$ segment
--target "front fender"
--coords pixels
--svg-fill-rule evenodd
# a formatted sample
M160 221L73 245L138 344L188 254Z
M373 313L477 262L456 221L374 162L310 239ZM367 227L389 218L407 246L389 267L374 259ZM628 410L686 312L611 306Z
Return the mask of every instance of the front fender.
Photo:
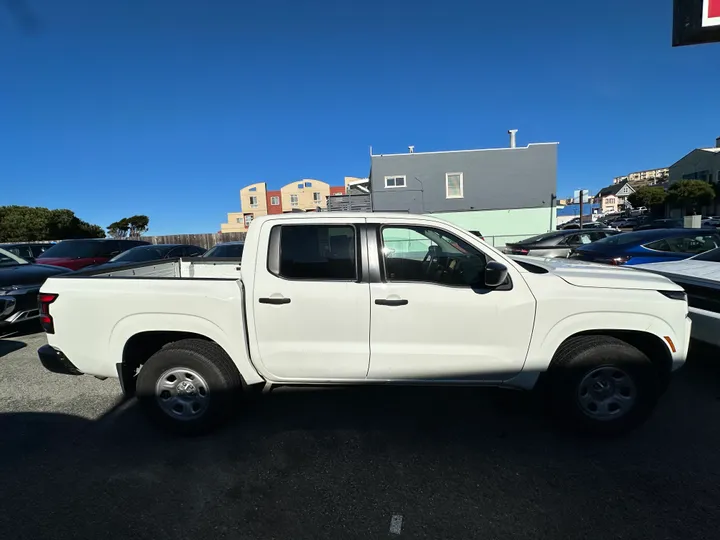
M130 315L119 320L112 329L109 339L108 349L111 365L107 366L110 376L116 376L115 365L122 362L125 345L136 334L155 331L169 331L193 333L209 338L223 348L234 362L246 383L250 385L260 383L264 381L258 374L251 362L245 346L244 331L239 331L231 337L221 328L210 320L190 314L148 313Z
M546 332L534 332L529 351L523 370L531 372L541 372L546 370L559 347L565 340L574 335L585 332L620 331L632 331L653 334L662 340L669 352L674 358L678 353L672 352L663 336L670 336L675 343L685 343L685 335L679 335L668 322L656 316L645 313L611 312L604 311L599 313L593 312L577 313L560 320Z

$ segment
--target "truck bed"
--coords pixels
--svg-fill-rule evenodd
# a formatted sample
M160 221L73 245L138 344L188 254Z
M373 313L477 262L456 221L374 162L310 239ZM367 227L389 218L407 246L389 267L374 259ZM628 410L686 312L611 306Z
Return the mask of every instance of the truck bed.
M55 318L55 334L48 334L48 343L62 350L81 372L104 377L117 377L117 365L122 362L126 345L133 336L142 333L171 331L202 335L220 344L239 365L249 364L242 332L245 327L243 285L238 261L191 258L138 264L118 269L96 268L71 273L48 279L43 286L42 292L58 295L50 311ZM250 366L245 372L253 372Z
M154 261L129 265L114 269L102 268L91 268L72 273L67 277L80 278L143 278L182 279L240 279L240 262L236 260L231 260L219 258L178 258L159 261Z

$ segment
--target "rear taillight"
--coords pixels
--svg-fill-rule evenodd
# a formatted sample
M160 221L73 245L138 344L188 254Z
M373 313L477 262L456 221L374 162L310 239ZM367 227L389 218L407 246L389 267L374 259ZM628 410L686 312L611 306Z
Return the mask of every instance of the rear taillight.
M529 252L529 250L521 248L511 248L511 254L522 255L527 255Z
M632 258L629 256L620 256L622 257L606 258L599 258L593 261L602 264L617 265L622 265L628 262Z
M54 325L52 316L50 315L49 308L50 304L57 300L58 294L48 293L40 293L38 296L38 301L40 316L40 322L45 332L49 334L54 334Z

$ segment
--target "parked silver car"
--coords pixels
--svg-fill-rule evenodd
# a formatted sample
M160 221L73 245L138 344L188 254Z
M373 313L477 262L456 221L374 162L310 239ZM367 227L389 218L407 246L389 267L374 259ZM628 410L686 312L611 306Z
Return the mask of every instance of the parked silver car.
M617 229L601 229L594 228L587 230L565 230L546 233L514 243L506 244L506 253L513 254L555 258L560 257L567 257L572 249L620 233Z

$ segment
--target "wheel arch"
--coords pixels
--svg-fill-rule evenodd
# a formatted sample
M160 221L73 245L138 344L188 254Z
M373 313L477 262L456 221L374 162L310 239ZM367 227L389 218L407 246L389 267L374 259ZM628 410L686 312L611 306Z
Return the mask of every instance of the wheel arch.
M140 314L120 321L112 331L110 339L110 351L125 394L132 394L134 390L134 380L138 369L148 358L168 344L184 339L198 339L212 342L221 347L234 363L245 383L251 385L264 382L251 363L244 340L244 334L241 330L232 340L218 327L206 319L190 315L163 314L163 318L150 314ZM159 319L163 324L157 325Z
M553 365L564 345L575 338L583 336L608 336L613 337L630 345L636 348L645 354L656 368L663 386L666 387L669 382L673 362L671 352L666 342L659 336L648 331L617 329L604 329L602 330L587 330L576 333L567 337L557 348L554 353L548 369L552 369Z

